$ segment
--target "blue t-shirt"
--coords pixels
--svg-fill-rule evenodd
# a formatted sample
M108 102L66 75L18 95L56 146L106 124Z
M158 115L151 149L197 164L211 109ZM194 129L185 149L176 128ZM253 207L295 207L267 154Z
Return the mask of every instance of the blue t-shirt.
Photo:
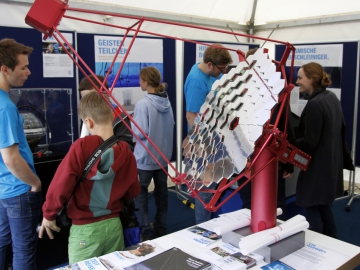
M8 93L1 89L0 90L0 149L4 149L18 143L19 152L34 173L35 171L33 156L29 146L27 142L25 134L23 130L23 120L18 111L16 106L9 97ZM5 164L1 154L0 155L0 199L4 199L14 197L22 194L26 192L30 189L30 186L26 184L14 176L8 169Z
M195 113L199 113L201 107L205 101L207 95L210 91L213 84L218 78L208 75L201 71L198 66L199 63L193 65L186 79L184 87L184 91L186 104L186 111Z

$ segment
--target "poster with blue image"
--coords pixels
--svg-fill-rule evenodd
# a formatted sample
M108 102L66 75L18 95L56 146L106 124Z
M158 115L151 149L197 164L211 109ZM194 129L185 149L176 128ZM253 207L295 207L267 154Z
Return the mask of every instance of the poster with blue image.
M114 87L112 94L123 107L126 110L130 113L134 110L136 102L143 98L146 93L141 90L139 82L139 73L141 69L148 66L152 66L156 68L160 71L163 81L163 76L164 72L163 67L163 39L145 38L137 38L134 42L131 48L130 47L132 37L127 37L122 45L122 41L123 37L105 36L94 36L95 52L95 74L105 76L109 71L109 75L107 81L109 88ZM124 65L118 77L117 74L124 60L125 60ZM119 52L114 65L111 65L118 50ZM124 58L129 49L130 49L127 59Z

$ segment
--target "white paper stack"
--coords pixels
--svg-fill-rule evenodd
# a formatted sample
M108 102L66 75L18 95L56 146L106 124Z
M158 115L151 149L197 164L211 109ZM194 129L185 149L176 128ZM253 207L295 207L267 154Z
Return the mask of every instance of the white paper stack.
M297 233L308 228L310 224L306 220L304 216L298 215L291 219L273 228L266 230L241 238L239 243L239 247L242 253L246 255L256 250L269 245L277 242L281 240Z

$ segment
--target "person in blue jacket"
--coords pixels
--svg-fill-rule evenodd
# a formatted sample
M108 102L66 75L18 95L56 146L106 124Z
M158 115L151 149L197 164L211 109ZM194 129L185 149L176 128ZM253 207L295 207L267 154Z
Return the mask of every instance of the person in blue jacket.
M201 107L205 101L206 97L210 91L213 84L216 80L221 78L222 74L226 73L228 65L232 63L232 58L228 50L222 49L222 44L214 44L216 47L209 46L204 53L202 62L194 64L191 69L186 79L184 87L184 91L186 106L186 117L188 125L188 132L193 127L195 119L199 112ZM196 196L195 201L195 214L196 224L205 222L211 219L211 215L212 213L205 209L200 200ZM209 203L212 197L212 193L199 192L199 195L205 203ZM213 184L207 188L213 189L216 184ZM183 163L187 163L185 159ZM206 187L202 188L206 190Z
M168 160L171 158L173 149L174 126L175 124L172 108L166 92L166 83L161 83L161 73L154 67L146 67L140 70L140 86L143 91L147 91L145 97L136 103L134 111L134 119L137 124L151 140L161 151ZM141 189L140 195L134 199L136 206L139 210L137 214L139 219L142 240L148 240L152 238L152 231L150 224L148 213L148 187L152 179L154 180L154 193L156 208L156 212L154 222L154 228L156 236L162 236L166 234L166 221L168 206L167 174L146 150L138 140L135 145L134 154L136 159ZM167 163L154 148L147 139L132 122L132 129L137 136L151 152L164 168L167 171Z

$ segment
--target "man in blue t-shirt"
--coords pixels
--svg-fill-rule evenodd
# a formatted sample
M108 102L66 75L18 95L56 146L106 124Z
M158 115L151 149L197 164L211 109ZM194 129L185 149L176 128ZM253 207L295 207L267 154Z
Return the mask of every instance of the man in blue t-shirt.
M189 129L193 126L196 117L199 112L201 107L205 101L207 94L209 93L214 82L221 77L221 74L225 73L228 65L232 63L232 59L230 54L228 51L221 48L222 44L212 44L216 47L209 47L205 50L202 62L194 64L189 73L185 81L184 90L186 105L186 117ZM197 224L208 221L211 217L211 212L207 211L202 203L195 197L195 216ZM204 202L207 203L211 200L212 193L199 193Z
M32 153L26 139L23 127L23 120L18 111L16 105L9 99L9 92L11 87L21 87L27 79L30 74L28 56L33 49L17 42L12 39L1 39L0 44L0 154L0 248L0 269L5 269L6 248L12 241L13 253L13 269L37 269L36 260L37 235L36 230L38 224L41 211L41 182L37 175L36 176Z

